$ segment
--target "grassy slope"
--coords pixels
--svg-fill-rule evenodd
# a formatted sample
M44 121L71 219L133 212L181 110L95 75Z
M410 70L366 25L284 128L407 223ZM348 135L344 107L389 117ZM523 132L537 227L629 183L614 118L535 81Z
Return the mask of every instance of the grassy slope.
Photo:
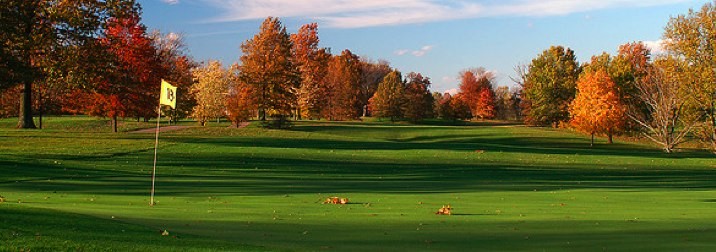
M0 215L6 220L0 228L0 248L72 248L82 245L88 251L101 247L116 250L145 250L146 246L161 250L217 248L231 250L258 249L241 244L257 245L270 249L313 250L472 250L476 249L581 250L715 250L716 220L715 203L716 161L706 153L687 151L668 156L646 145L623 143L588 148L588 138L560 130L506 126L502 127L470 126L466 127L386 125L379 123L299 123L290 131L265 130L252 127L238 130L224 127L195 128L162 134L157 187L158 206L147 207L154 135L103 132L94 118L49 118L47 131L0 130L0 193L9 201L0 205ZM339 206L319 204L327 196L349 197L353 204ZM453 205L456 216L437 216L432 213L445 203ZM58 233L53 243L33 242L33 234ZM181 238L175 239L159 236L158 229L167 229ZM99 222L100 232L82 231ZM13 121L0 121L0 125L12 125ZM147 127L139 123L134 128Z

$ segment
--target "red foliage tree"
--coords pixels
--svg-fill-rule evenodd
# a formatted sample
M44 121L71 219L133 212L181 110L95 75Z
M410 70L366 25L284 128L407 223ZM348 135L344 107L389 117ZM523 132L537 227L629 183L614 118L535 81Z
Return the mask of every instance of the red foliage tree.
M460 75L461 80L460 87L460 92L464 100L468 105L473 116L482 119L492 119L495 115L495 95L492 86L494 75L482 68L464 70Z
M155 116L161 75L160 64L156 56L156 50L146 32L146 27L141 23L138 13L124 18L111 18L108 22L108 26L106 30L106 36L100 39L101 44L106 48L110 63L105 76L101 78L94 92L84 95L91 100L85 104L85 111L90 115L110 117L113 131L117 132L117 118L130 116L147 118Z

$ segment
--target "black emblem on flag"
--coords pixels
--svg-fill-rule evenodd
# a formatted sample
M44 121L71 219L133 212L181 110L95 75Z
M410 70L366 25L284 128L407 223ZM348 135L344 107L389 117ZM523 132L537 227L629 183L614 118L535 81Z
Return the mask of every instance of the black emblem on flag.
M171 88L167 88L167 100L172 101L174 101L175 97L173 90Z

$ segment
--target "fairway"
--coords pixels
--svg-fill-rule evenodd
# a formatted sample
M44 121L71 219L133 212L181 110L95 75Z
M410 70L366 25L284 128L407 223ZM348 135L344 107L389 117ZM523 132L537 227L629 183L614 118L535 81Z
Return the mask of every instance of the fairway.
M240 129L215 124L167 132L160 135L156 206L149 207L149 194L155 134L127 133L138 128L150 127L154 124L123 122L120 133L110 133L105 120L86 117L46 117L46 130L11 130L17 119L0 119L0 194L5 202L0 204L0 251L28 250L32 251L171 250L204 251L222 250L315 251L486 251L499 250L600 251L605 250L716 251L716 158L705 151L684 150L669 155L648 144L619 141L610 145L600 138L592 149L588 137L562 129L535 128L518 125L472 124L460 126L391 124L386 122L298 122L289 130L269 130L258 127L258 122ZM350 198L347 205L321 204L330 196ZM450 203L454 215L435 215L436 210Z

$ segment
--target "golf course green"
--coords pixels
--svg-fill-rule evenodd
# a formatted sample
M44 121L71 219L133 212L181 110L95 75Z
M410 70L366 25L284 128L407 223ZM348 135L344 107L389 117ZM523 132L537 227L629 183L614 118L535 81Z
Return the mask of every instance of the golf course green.
M106 120L93 117L46 117L42 130L14 130L17 119L0 119L0 251L404 251L487 251L502 250L569 251L716 251L716 156L705 151L686 149L668 155L646 142L618 140L613 145L600 138L591 149L588 137L565 129L536 128L502 123L474 123L458 126L441 125L438 121L427 126L385 122L335 122L299 121L289 130L262 129L256 122L244 128L231 128L228 123L211 123L205 128L186 121L183 129L161 133L159 143L155 206L149 206L155 134L132 132L155 124L123 121L119 133L111 133ZM349 198L346 205L323 204L327 197ZM452 215L435 215L439 207L452 205Z

